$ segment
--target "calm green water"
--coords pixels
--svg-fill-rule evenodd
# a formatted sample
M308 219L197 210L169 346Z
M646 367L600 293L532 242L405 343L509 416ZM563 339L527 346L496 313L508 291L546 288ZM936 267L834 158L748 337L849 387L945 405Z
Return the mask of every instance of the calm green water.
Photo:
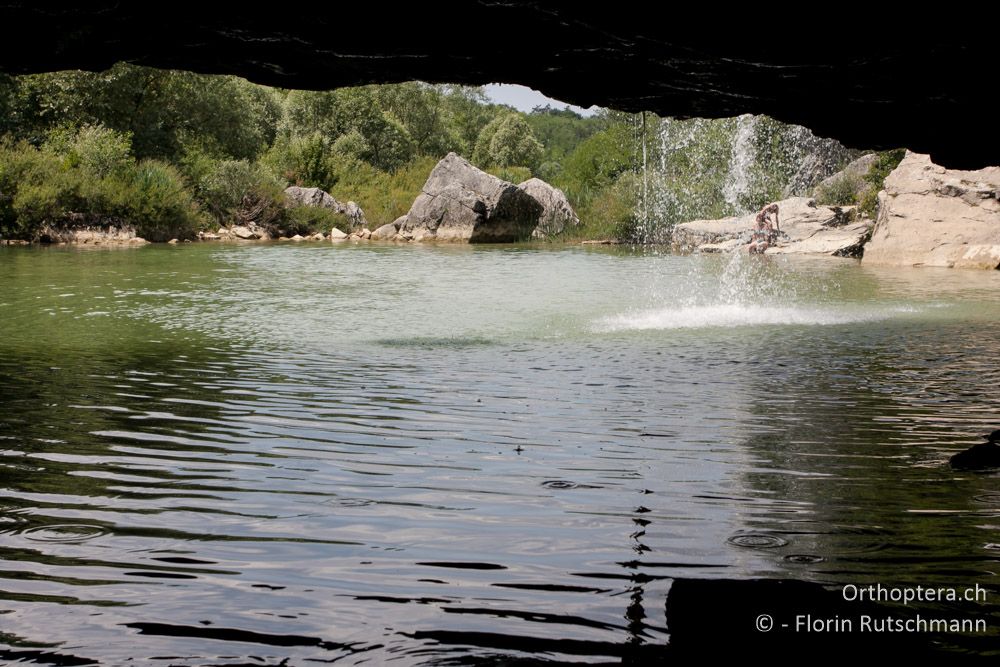
M453 664L506 655L570 662L615 661L671 641L663 604L676 579L793 579L828 584L988 586L990 602L964 611L989 619L989 633L947 635L933 641L959 651L988 652L1000 644L1000 491L997 473L954 472L947 458L1000 425L1000 272L866 269L851 261L666 256L622 250L323 245L188 245L117 250L0 248L0 660L56 664Z

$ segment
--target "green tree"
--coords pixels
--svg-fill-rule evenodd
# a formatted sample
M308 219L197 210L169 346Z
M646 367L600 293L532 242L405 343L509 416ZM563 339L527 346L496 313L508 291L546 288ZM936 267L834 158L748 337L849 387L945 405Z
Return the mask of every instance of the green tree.
M446 88L418 82L410 82L377 87L380 105L382 109L389 112L402 124L413 143L414 154L440 157L449 151L459 148L460 139L449 125L445 107Z
M280 137L260 161L287 181L297 185L328 189L337 181L336 164L332 143L328 137L318 132L303 136Z
M484 127L477 140L473 154L473 161L482 167L500 167L523 166L533 170L537 169L544 149L521 114L514 112L496 118Z
M19 136L38 143L50 128L62 125L99 125L131 135L135 156L179 160L186 144L195 144L217 157L253 159L270 145L281 109L278 92L233 77L204 75L142 67L120 63L105 72L95 73L72 71L18 77L17 105L20 120Z
M86 125L78 128L66 127L55 128L48 134L44 146L47 150L64 158L68 167L78 167L99 178L122 173L135 163L131 150L131 135L119 132L99 126Z
M539 171L542 178L551 179L557 178L564 160L585 140L602 129L606 123L603 118L597 116L585 118L569 109L558 109L548 105L535 107L527 117L527 121L535 135L545 148Z
M326 92L295 91L289 94L286 105L285 131L292 137L319 134L332 142L341 136L353 131L359 133L367 147L362 159L379 169L391 170L399 167L414 155L414 144L405 126L392 112L381 107L379 86L363 86Z
M641 165L639 160L633 128L623 123L614 123L604 130L583 141L565 161L561 182L568 194L576 198L586 198L589 193L610 185L623 173L637 170Z
M326 136L337 136L342 130L337 113L337 99L334 91L314 91L292 90L286 96L283 103L283 113L279 133L288 136L302 136L317 133Z
M16 107L17 87L17 81L12 77L0 72L0 136L6 135L17 130L17 118L15 113Z
M462 155L468 156L472 155L478 138L483 128L497 116L507 112L506 108L496 105L490 104L482 87L471 87L456 85L441 86L444 119L450 135L457 141L451 149Z

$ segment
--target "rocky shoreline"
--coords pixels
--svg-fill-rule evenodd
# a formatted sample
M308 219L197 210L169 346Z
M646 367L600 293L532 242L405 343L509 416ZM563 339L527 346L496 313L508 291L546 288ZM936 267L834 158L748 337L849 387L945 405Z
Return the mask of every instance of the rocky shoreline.
M877 220L864 217L857 206L820 205L814 198L792 197L777 201L780 214L780 234L765 254L826 255L857 258L865 265L916 266L1000 269L1000 166L973 171L948 170L933 164L928 156L909 152L889 175L879 196ZM563 192L536 177L517 185L488 174L452 152L436 165L407 214L371 230L362 209L354 202L342 203L318 188L289 187L285 193L288 208L308 206L328 209L348 220L349 232L340 229L303 235L277 236L252 223L219 228L216 232L198 232L197 241L362 242L516 242L557 236L580 222ZM746 251L754 224L754 214L713 220L696 220L675 225L668 246L675 253L718 253ZM127 224L65 228L45 227L37 240L44 243L102 246L140 246L147 243ZM870 156L864 156L832 179L870 167ZM618 244L618 240L583 240L588 245ZM23 245L28 241L0 241L4 245ZM188 242L173 238L169 243Z
M285 190L285 206L289 209L308 207L325 209L341 217L349 231L334 227L331 231L289 236L277 235L266 226L251 222L220 227L215 232L203 231L197 234L198 241L375 241L420 242L437 241L466 243L527 241L559 234L581 222L562 191L537 178L515 185L479 169L455 153L450 153L435 166L408 212L391 223L370 230L363 210L353 201L342 203L321 189L292 186ZM141 245L148 242L137 236L134 227L108 225L82 228L48 229L37 240L43 243L91 245ZM171 239L168 243L180 243L182 239Z
M879 206L876 220L864 218L855 206L825 206L817 204L815 199L799 197L778 201L781 231L776 244L766 250L765 254L813 254L860 258L862 264L870 265L1000 269L1000 167L991 167L975 171L948 170L933 164L928 156L908 151L899 165L886 178L883 190L878 193ZM679 224L673 229L671 249L679 253L709 253L747 251L754 223L754 215L700 221ZM843 174L858 167L852 164Z

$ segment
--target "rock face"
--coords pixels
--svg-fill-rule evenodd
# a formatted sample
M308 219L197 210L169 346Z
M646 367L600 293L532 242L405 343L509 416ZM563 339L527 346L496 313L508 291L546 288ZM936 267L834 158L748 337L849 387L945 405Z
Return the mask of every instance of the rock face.
M527 1L449 3L450 23L475 27L475 39L428 39L440 29L440 17L420 3L397 3L388 22L382 3L299 2L293 16L278 17L272 6L243 3L236 19L231 11L203 5L196 11L156 11L156 35L149 35L150 8L142 3L106 2L68 3L10 0L0 4L0 22L18 37L0 42L0 70L12 73L82 69L100 72L119 60L162 68L233 74L273 86L325 90L360 84L409 80L480 85L495 81L524 84L565 102L677 116L727 117L754 112L801 125L850 145L881 149L903 146L935 154L937 163L969 169L999 163L1000 133L988 130L997 122L987 65L996 61L996 9L985 5L971 21L955 15L921 17L898 39L874 39L868 31L841 31L827 40L791 21L783 27L772 12L745 12L730 25L720 26L714 6L691 7L691 21L654 21L643 11L610 11L602 4ZM379 26L379 40L365 30L336 30L341 26ZM748 39L750 35L780 35L780 45L771 39Z
M947 170L932 163L929 156L908 152L898 167L886 178L884 191L879 194L879 215L871 240L865 250L864 263L897 266L928 266L997 269L1000 264L1000 167L989 167L975 171Z
M873 225L870 220L854 220L854 207L838 207L818 206L812 198L796 197L777 202L779 209L780 234L776 245L767 249L766 254L820 254L855 257L860 256ZM735 250L749 243L755 216L755 214L708 221L694 221L677 225L673 230L672 247L676 252L723 252Z
M543 207L533 236L540 237L555 235L563 232L566 228L579 225L580 221L562 190L555 187L538 178L533 178L519 184L518 187L536 200Z
M337 200L326 192L319 188L305 188L297 186L290 186L284 191L287 207L292 208L302 206L308 206L325 208L345 216L351 221L352 227L361 227L366 225L367 221L361 208L353 201L343 203Z
M454 153L450 153L435 166L404 220L399 223L398 232L417 241L435 240L465 242L511 242L529 239L542 213L542 206L531 196L516 186L482 171Z

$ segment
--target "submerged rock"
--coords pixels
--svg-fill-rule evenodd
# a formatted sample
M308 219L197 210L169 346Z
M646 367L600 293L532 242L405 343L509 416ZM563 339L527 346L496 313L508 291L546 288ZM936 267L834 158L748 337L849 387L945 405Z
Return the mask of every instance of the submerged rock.
M953 468L965 470L1000 468L1000 446L993 442L989 442L976 445L951 457L950 464Z
M529 239L537 224L542 213L542 205L533 197L513 184L486 173L454 153L450 153L435 166L398 230L409 235L416 240L434 240L468 242L509 242Z
M885 190L879 194L879 215L872 237L865 250L864 263L899 266L926 266L997 269L1000 265L1000 167L989 167L975 171L948 170L932 163L929 156L908 151L902 162L885 180Z
M562 232L568 227L573 227L580 224L580 220L570 204L563 191L538 178L533 178L519 184L518 187L539 202L542 208L533 236L541 237L555 235Z
M873 223L868 219L855 220L855 207L818 206L812 198L796 197L778 201L780 230L776 245L767 249L766 254L819 254L856 257L861 255ZM672 246L675 252L726 252L736 250L748 244L755 222L755 213L742 216L725 218L718 220L701 220L679 224L673 229Z
M953 468L965 470L972 470L996 468L1000 468L1000 430L996 430L984 437L988 442L976 445L951 457L950 463Z
M290 208L305 206L325 208L345 216L350 220L352 227L361 227L368 224L363 211L354 201L342 203L320 188L305 188L297 186L291 186L285 189L286 206Z

